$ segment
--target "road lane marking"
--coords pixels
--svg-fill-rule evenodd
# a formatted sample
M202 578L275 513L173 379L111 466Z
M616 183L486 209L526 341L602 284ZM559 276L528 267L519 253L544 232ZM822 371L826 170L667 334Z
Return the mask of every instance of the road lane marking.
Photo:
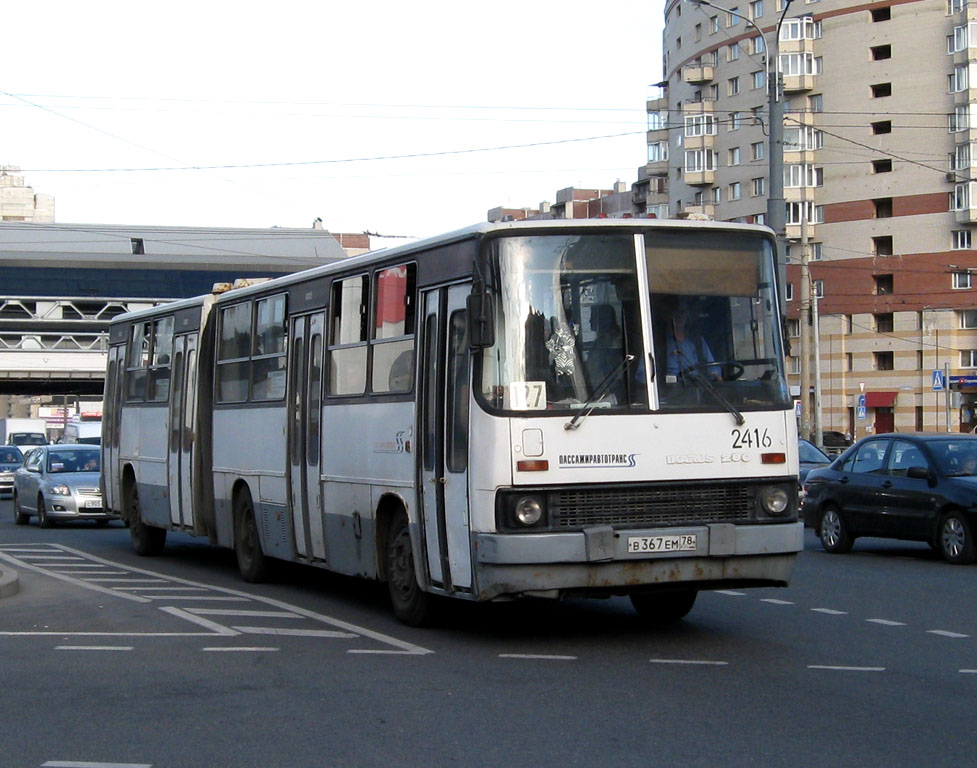
M499 653L498 658L520 659L529 660L555 660L562 661L577 660L578 656L568 655L531 654L503 653Z
M166 583L166 580L161 578L153 579L113 578L95 578L89 579L89 581L111 583L141 583L145 584L156 583ZM114 589L122 589L117 587Z
M253 646L249 647L245 646L230 646L228 647L204 647L201 651L208 652L278 652L280 649L276 647L265 647Z
M114 763L79 761L48 761L42 764L42 768L152 768L152 764Z
M808 665L807 669L818 670L841 671L866 672L881 672L885 671L886 667L869 667L853 666L831 665Z
M92 651L132 651L134 647L132 646L94 646L62 645L60 646L56 646L55 650L69 650Z
M314 637L348 639L355 638L359 636L353 633L330 630L299 629L291 628L256 627L242 626L234 626L233 629L239 632L249 634L272 635L306 637Z
M228 636L235 636L241 634L232 629L193 614L178 607L172 606L164 606L159 609L164 612L178 617L194 623L198 625L212 630L214 634Z
M210 601L233 602L248 602L255 598L239 596L230 596L217 595L215 596L171 594L163 595L149 594L142 596L151 600Z
M785 600L769 598L762 598L761 602L777 605L794 605L794 602Z
M866 622L871 623L887 626L906 626L906 624L902 622L884 619L876 618L866 619Z
M123 593L103 586L79 579L67 574L36 566L20 558L12 557L4 551L0 551L0 560L4 560L21 568L25 568L78 586L106 594L113 595L136 602L148 603L152 601L140 596Z
M729 596L744 596L747 594L739 591L729 590L716 590L716 594L721 594Z
M205 589L201 587L186 587L154 586L150 587L146 586L125 586L127 587L119 586L114 589L121 590L142 590L165 591L191 591L196 592L205 591Z
M957 671L962 674L977 674L977 669L961 669Z
M727 666L729 662L718 660L705 660L683 659L659 659L653 658L649 660L651 664L674 665L690 665L713 666Z
M187 611L196 615L215 615L224 616L247 617L282 618L297 619L302 619L303 617L295 613L287 611L270 611L227 609L187 608Z
M830 615L847 615L847 612L826 608L812 608L811 611L825 614Z
M970 636L967 634L954 632L943 630L928 630L927 633L950 638L967 638Z

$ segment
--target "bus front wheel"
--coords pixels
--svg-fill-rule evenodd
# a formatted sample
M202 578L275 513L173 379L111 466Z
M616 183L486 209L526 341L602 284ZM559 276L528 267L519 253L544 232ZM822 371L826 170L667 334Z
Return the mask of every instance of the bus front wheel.
M629 596L634 608L644 621L650 625L660 627L670 625L684 618L691 610L697 598L697 591L693 589L672 592L650 593L636 593Z
M240 574L245 581L251 583L259 583L267 579L268 571L268 562L262 551L259 533L256 525L252 498L248 490L242 490L237 496L234 505L234 524L235 552Z
M401 512L395 517L387 539L385 555L385 567L388 589L394 614L400 621L411 626L423 626L429 623L432 617L432 596L423 591L416 578L413 553L406 515Z
M167 531L165 529L146 525L142 520L137 490L134 483L127 488L125 518L128 522L133 549L139 556L155 556L161 554L165 545Z

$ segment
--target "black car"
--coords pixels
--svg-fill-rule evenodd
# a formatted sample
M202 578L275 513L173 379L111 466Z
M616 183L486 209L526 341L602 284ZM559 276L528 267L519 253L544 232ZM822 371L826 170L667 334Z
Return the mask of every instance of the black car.
M847 552L858 535L926 541L949 562L956 564L970 563L977 559L974 532L977 528L977 435L955 434L892 433L864 438L849 448L828 467L811 471L807 477L802 509L805 525L816 531L826 551L833 553Z

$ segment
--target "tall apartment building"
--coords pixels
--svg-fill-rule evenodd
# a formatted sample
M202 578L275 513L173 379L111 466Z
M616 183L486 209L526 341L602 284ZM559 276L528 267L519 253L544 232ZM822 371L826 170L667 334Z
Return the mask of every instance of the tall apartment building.
M0 166L0 221L29 222L54 222L54 197L50 195L35 193L33 189L25 184L24 177L19 174L20 167L9 166Z
M794 391L799 393L801 323L814 321L800 316L800 261L807 254L815 300L818 347L811 359L820 369L822 428L860 435L891 430L970 430L977 422L977 261L973 232L977 219L977 185L971 165L977 165L977 4L959 0L792 0L780 28L778 62L784 89L784 182L787 211L789 363ZM720 220L764 223L769 186L766 57L786 0L715 0L713 8L683 0L666 0L663 47L664 75L648 105L648 161L639 181L647 213L663 217L698 211Z

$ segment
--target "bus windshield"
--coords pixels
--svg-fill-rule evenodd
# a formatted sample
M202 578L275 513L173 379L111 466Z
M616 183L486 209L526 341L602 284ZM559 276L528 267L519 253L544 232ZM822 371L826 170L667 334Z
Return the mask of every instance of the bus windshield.
M595 413L649 408L648 370L652 372L657 409L665 411L697 411L780 409L791 407L783 370L772 248L762 235L742 232L662 230L645 233L643 258L639 261L632 233L585 233L504 237L489 242L488 262L497 297L495 344L482 352L478 390L487 406L509 411L573 411L593 408ZM650 340L652 355L645 354L644 338ZM649 294L642 297L639 285L648 284Z

